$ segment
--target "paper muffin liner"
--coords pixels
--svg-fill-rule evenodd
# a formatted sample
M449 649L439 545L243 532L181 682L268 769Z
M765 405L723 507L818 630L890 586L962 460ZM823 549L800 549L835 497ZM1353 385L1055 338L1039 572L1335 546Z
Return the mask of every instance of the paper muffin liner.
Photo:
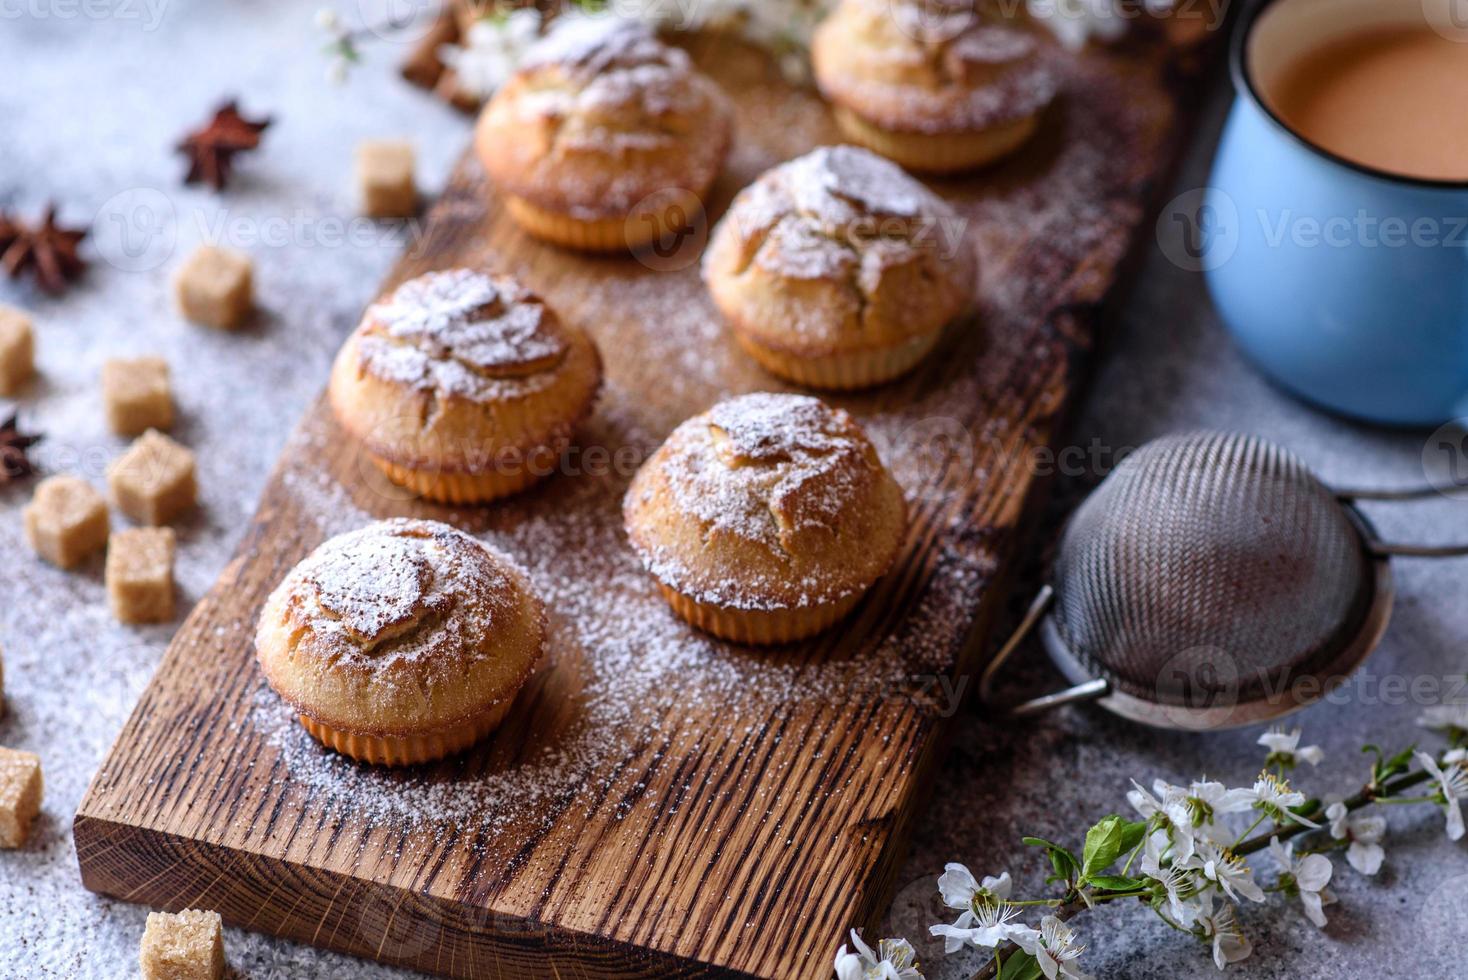
M628 216L589 220L584 220L541 208L525 199L509 195L505 196L505 206L514 219L533 236L561 246L585 251L614 252L635 250L667 235L680 236L687 223L703 213L699 195L677 189L671 189L661 195L654 195L645 206Z
M847 139L894 161L908 170L933 173L953 173L979 168L1006 156L1028 141L1038 127L1038 116L1034 115L979 131L938 134L895 132L877 126L844 107L838 107L832 111L839 128Z
M659 581L659 587L675 614L697 628L726 640L745 644L772 645L791 642L809 637L825 630L850 613L865 592L858 592L831 603L783 610L756 610L727 608L697 601Z
M547 465L542 459L510 471L488 471L473 473L446 472L432 469L417 469L368 453L368 457L392 482L434 502L453 505L467 505L487 503L522 491L552 472L554 459Z
M378 765L403 766L432 762L465 750L489 734L503 721L513 703L513 698L506 698L470 720L454 727L420 735L400 736L374 736L351 732L327 726L303 713L298 715L299 721L310 734L325 746L356 761Z
M772 374L808 387L832 390L848 390L869 387L894 379L914 368L935 346L942 334L941 328L929 335L903 342L900 346L882 350L857 351L815 356L803 356L766 346L736 325L733 331L740 346Z

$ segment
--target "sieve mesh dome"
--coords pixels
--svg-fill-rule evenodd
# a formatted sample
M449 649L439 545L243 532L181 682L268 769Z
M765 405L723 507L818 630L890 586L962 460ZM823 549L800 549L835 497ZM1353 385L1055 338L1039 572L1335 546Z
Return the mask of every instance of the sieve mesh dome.
M1201 432L1159 438L1126 458L1076 511L1063 534L1054 572L1054 633L1083 666L1118 689L1148 702L1200 708L1228 699L1243 702L1278 693L1299 677L1327 665L1359 634L1371 606L1374 579L1361 532L1335 496L1293 455L1254 436Z

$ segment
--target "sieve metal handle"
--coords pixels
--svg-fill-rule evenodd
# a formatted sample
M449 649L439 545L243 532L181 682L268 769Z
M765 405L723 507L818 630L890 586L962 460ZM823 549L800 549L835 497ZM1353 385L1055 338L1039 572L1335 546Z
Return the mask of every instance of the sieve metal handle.
M1095 700L1110 694L1110 685L1105 679L1098 679L1011 705L996 705L993 689L995 679L1014 652L1048 611L1054 600L1054 589L1046 584L1041 589L1013 633L991 660L981 677L979 692L981 701L987 705L1003 707L1010 716L1028 716L1073 703Z
M1444 545L1425 545L1397 542L1386 542L1376 537L1372 530L1361 526L1361 531L1368 550L1375 557L1392 557L1443 558L1468 556L1468 543ZM1431 485L1396 489L1338 489L1333 491L1338 500L1348 505L1363 501L1401 503L1426 499L1442 494L1440 489Z

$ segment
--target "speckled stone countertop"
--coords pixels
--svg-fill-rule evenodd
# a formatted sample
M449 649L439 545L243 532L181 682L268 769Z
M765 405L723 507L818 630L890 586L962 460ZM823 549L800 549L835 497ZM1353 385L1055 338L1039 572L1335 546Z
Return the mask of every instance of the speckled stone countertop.
M50 436L38 458L47 469L79 471L95 481L124 443L105 432L96 378L105 356L162 352L173 362L182 440L199 450L203 508L181 528L178 575L185 604L204 593L230 556L286 435L324 382L331 356L412 231L354 219L350 154L359 138L410 135L419 149L420 182L432 194L467 140L465 119L396 78L402 47L378 43L344 89L327 83L311 4L106 0L95 5L37 0L0 6L0 204L31 216L54 197L67 221L94 224L94 269L64 300L43 299L25 286L0 281L0 301L33 308L38 324L41 377L23 398L24 417ZM69 823L86 785L150 676L173 628L126 629L106 611L99 562L71 575L32 561L20 536L25 487L0 491L0 639L4 651L9 712L0 723L0 744L40 752L48 781L44 815L27 849L0 855L0 977L112 977L131 975L146 909L94 897L80 886ZM943 957L924 927L939 918L934 878L947 860L965 861L979 874L1006 868L1033 890L1042 875L1038 855L1017 841L1025 833L1073 841L1086 818L1123 808L1128 779L1211 777L1244 782L1258 769L1257 731L1160 737L1083 708L999 727L970 705L913 843L885 929L916 940L929 978L967 978L978 956ZM1288 399L1246 367L1217 324L1197 276L1176 269L1152 246L1139 281L1108 334L1092 388L1065 443L1104 455L1178 428L1208 426L1259 432L1296 450L1329 481L1393 484L1420 479L1424 432L1387 432L1339 422ZM1393 813L1386 869L1372 881L1339 867L1331 926L1322 934L1280 902L1245 919L1257 950L1239 976L1468 976L1468 868L1463 849L1445 842L1440 814L1405 808ZM1298 717L1329 755L1306 788L1350 788L1360 783L1359 744L1413 741L1420 705L1400 683L1425 677L1438 688L1468 668L1468 563L1399 563L1399 605L1385 644L1345 694ZM168 270L196 244L218 237L255 255L261 318L234 336L195 328L178 320L168 294ZM1106 978L1166 978L1212 971L1203 950L1138 907L1078 919L1090 972ZM228 94L277 121L226 197L183 186L172 144ZM227 931L228 958L249 978L395 977L401 972L236 930ZM1379 514L1384 531L1425 538L1468 534L1467 505L1439 501ZM1226 97L1221 81L1180 189L1200 186ZM1096 473L1066 476L1037 541L1032 583L1047 534ZM1017 679L1039 686L1056 681L1032 650Z

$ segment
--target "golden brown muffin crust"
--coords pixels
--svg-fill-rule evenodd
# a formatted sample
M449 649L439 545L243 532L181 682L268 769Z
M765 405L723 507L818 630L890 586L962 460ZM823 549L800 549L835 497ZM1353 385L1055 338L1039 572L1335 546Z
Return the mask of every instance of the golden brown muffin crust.
M1053 100L1059 85L1048 48L1032 30L1003 22L976 0L846 0L818 26L812 41L812 59L818 84L825 98L888 131L930 134L981 131L1035 116Z
M701 197L718 175L731 140L733 106L715 83L694 69L686 52L663 43L643 24L610 17L590 17L557 29L529 51L522 65L483 110L476 131L476 149L488 173L501 189L547 210L583 220L623 217L648 196L680 187Z
M539 447L562 448L591 410L600 382L600 359L585 332L563 322L538 297L512 279L462 269L425 274L402 285L390 297L368 309L360 326L344 345L334 366L330 394L339 422L373 453L387 459L446 472L478 472Z
M630 540L649 571L662 583L698 601L732 609L767 610L803 608L834 602L864 591L887 570L899 549L905 527L905 506L901 492L858 424L846 413L807 396L761 393L732 398L681 424L636 475L623 504Z
M897 346L913 338L933 335L970 307L977 273L975 252L964 236L965 222L949 205L889 161L859 147L822 147L770 170L739 194L715 231L703 264L704 277L719 308L740 330L754 335L762 345L808 356Z
M271 686L299 712L342 731L376 735L414 735L450 728L513 697L538 660L545 635L544 611L522 570L465 533L438 522L397 519L378 523L328 540L294 568L270 596L261 614L256 639L258 659Z

